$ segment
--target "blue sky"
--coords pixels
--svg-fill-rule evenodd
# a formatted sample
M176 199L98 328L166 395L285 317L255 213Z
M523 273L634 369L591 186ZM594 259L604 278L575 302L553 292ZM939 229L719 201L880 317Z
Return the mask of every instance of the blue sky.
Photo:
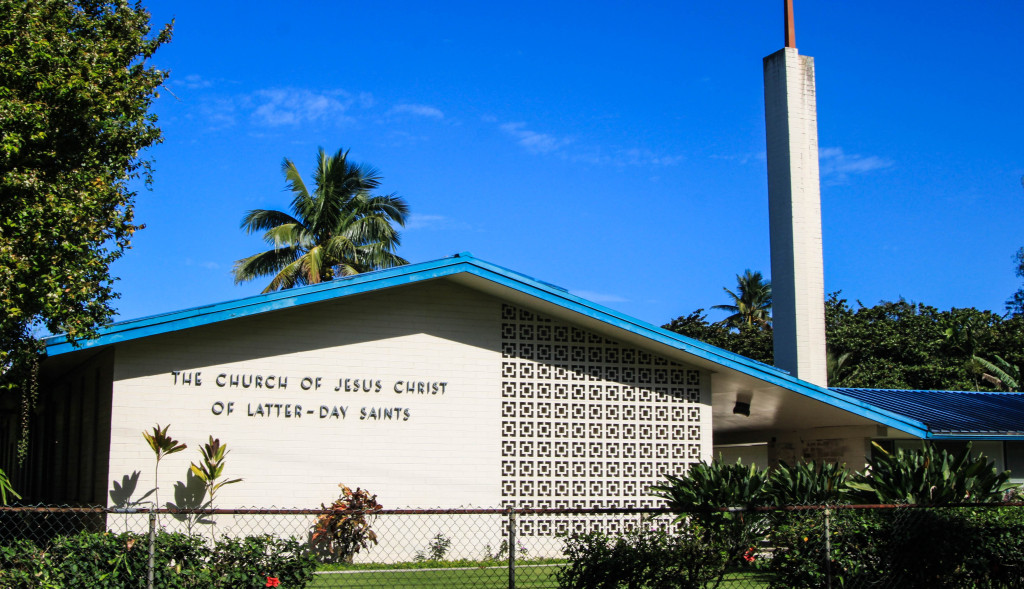
M265 283L232 284L232 262L263 249L263 241L238 229L242 214L253 208L288 208L280 162L287 156L309 177L317 148L351 150L350 158L380 169L383 190L405 196L413 211L399 254L416 263L466 251L656 324L725 301L723 290L746 268L770 272L761 59L783 44L782 1L652 2L628 9L621 3L338 2L272 3L146 2L156 23L175 19L174 39L152 61L172 74L155 105L165 142L147 152L155 161L154 186L138 193L136 219L147 225L115 266L121 320L257 294ZM997 310L1022 281L1013 274L1012 256L1024 242L1024 75L1024 2L809 2L796 0L796 33L799 52L816 57L826 290L869 304L902 297L942 308L972 306Z

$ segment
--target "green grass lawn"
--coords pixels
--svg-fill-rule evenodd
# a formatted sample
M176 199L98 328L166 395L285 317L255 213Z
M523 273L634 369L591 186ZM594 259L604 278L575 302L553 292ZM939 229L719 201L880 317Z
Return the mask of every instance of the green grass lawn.
M367 569L347 570L321 570L307 587L312 588L335 588L354 589L387 588L405 589L439 587L482 588L495 589L508 587L508 571L505 566L485 566L446 568ZM557 588L555 573L561 565L559 563L517 565L516 588L528 589ZM767 587L767 580L753 573L732 573L727 575L719 587L723 589L758 589Z
M343 588L347 589L392 588L400 589L434 587L497 588L508 587L508 569L504 566L481 567L418 569L383 569L332 571L321 571L307 587L312 588ZM517 566L516 587L526 589L554 588L558 586L553 575L561 565L556 564Z

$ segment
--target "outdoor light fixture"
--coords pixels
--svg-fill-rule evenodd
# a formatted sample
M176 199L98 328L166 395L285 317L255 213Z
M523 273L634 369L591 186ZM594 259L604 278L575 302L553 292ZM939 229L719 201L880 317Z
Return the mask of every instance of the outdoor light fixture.
M732 413L750 417L750 406L752 398L752 393L742 392L738 394Z

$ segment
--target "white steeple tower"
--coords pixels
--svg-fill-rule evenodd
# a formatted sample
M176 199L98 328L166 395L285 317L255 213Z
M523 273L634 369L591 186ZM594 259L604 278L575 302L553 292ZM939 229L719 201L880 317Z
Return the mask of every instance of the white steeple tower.
M813 57L799 55L795 45L792 0L785 0L785 48L763 59L764 75L770 226L771 268L775 365L802 379L821 386L827 386L823 266L815 81Z

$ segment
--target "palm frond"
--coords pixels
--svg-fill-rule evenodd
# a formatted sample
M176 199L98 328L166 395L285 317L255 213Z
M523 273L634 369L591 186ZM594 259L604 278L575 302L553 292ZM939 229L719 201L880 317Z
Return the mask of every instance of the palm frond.
M272 275L280 272L301 256L301 251L295 247L285 247L259 253L236 261L233 267L234 283L238 284L252 280L260 277Z
M247 212L242 219L241 226L247 233L251 234L260 231L265 231L281 225L292 224L302 226L301 222L290 215L281 211L273 210L255 209Z
M323 247L318 245L310 249L303 258L305 279L307 284L316 284L330 278L331 270L331 266L324 258L324 252Z
M291 204L291 210L305 220L307 218L303 213L312 199L306 186L296 166L291 160L284 158L282 165L282 170L286 179L286 189L293 193L293 200Z
M302 256L285 266L276 274L268 285L262 292L264 294L278 290L283 290L307 284L304 272L304 265L305 257Z
M264 241L278 249L284 246L296 246L301 248L305 248L309 246L310 240L304 226L294 223L288 223L273 227L266 231L263 237Z
M358 244L379 243L389 250L400 244L400 235L386 218L379 215L368 215L355 220L344 227L344 235L353 242Z

